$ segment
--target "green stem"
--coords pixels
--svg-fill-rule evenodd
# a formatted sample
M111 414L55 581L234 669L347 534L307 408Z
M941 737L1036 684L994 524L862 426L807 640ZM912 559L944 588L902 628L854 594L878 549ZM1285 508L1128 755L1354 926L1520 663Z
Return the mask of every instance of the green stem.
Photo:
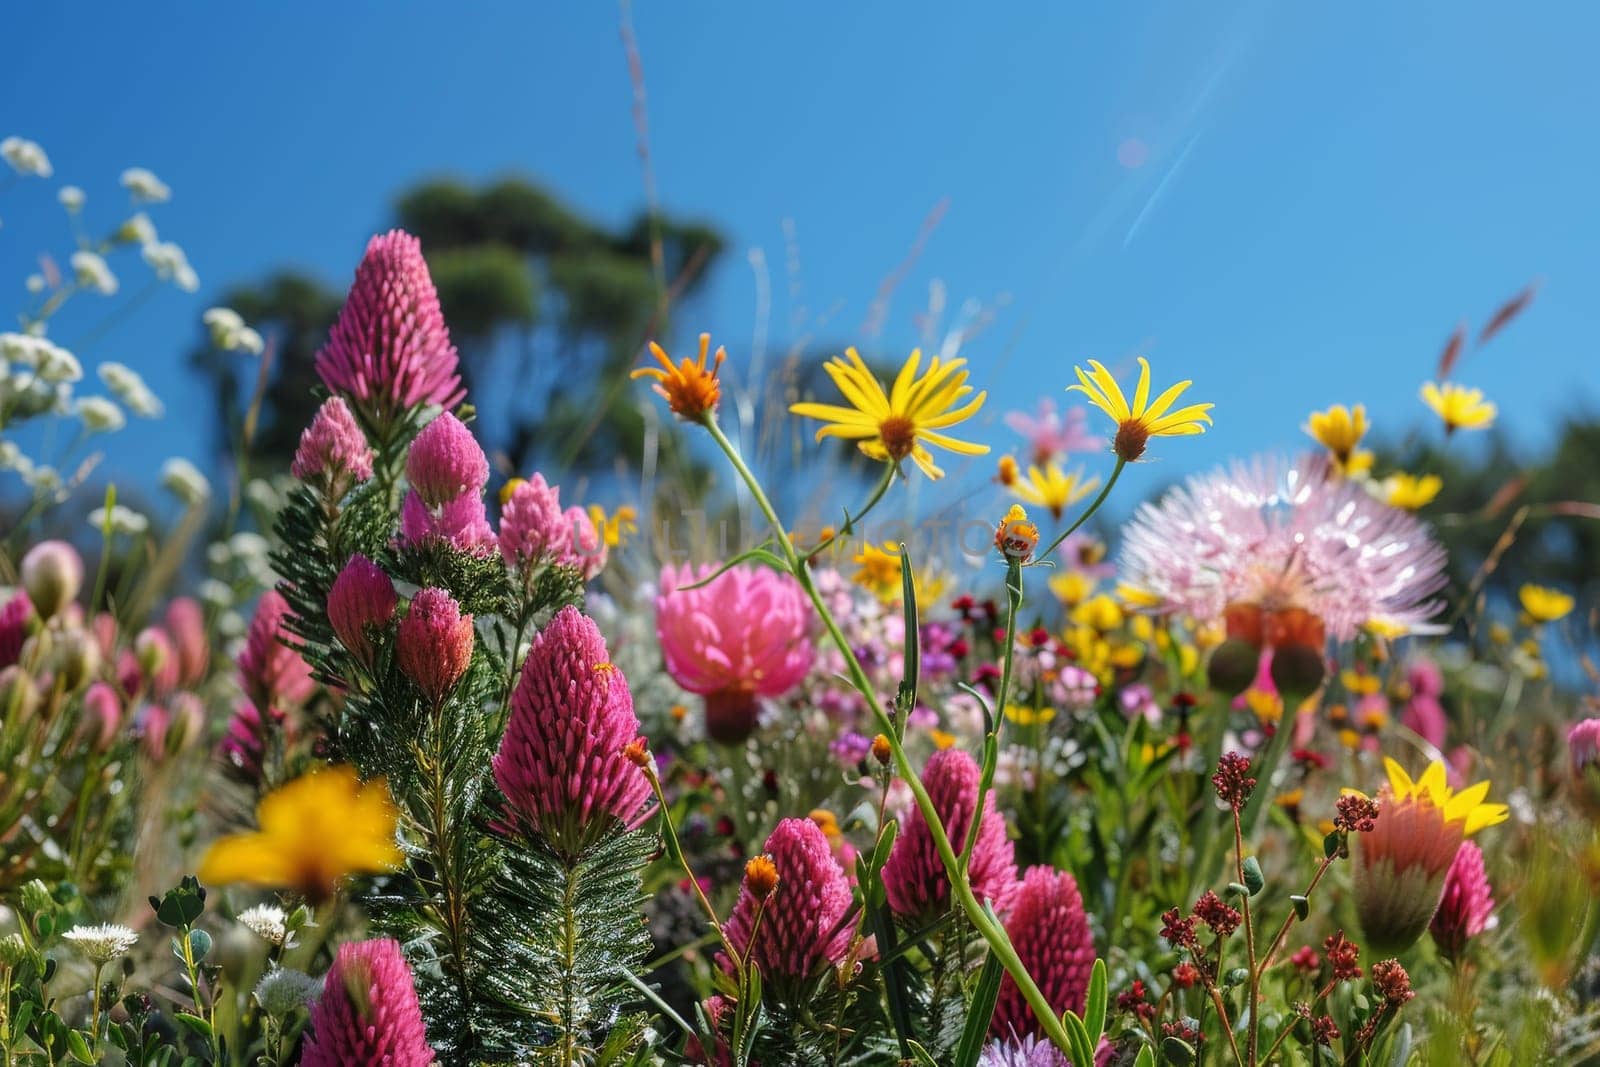
M770 525L794 577L798 580L843 658L852 683L862 695L881 732L889 741L898 773L905 780L930 833L959 905L1018 987L1049 1039L1065 1054L1071 1055L1071 1043L1060 1017L1039 988L998 923L992 920L973 892L929 794L911 764L892 721L883 708L871 682L820 593L816 589L804 560L799 556L758 480L709 414L702 423L746 485Z
M1006 580L1007 600L1007 617L1005 631L1002 673L989 733L985 740L984 757L976 803L966 833L960 859L962 870L967 872L977 841L987 795L991 789L997 764L999 735L1004 718L1013 673L1016 626L1016 621L1023 597L1021 577L1021 559L1008 559ZM1042 794L1042 790L1037 790L1036 795Z
M885 495L899 469L896 463L885 463L883 472L871 495L856 515L852 516L846 511L844 524L830 536L802 557L808 563L837 542L854 531L855 525L861 521Z
M1119 457L1104 486L1086 510L1064 531L1060 534L1041 552L1036 555L1039 560L1048 559L1065 539L1081 527L1101 506L1108 497L1126 465L1127 461Z

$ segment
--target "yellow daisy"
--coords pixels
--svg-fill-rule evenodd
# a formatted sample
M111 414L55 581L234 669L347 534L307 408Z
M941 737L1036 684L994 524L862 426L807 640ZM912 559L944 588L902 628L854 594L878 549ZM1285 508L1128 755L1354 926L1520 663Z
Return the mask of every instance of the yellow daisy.
M1423 385L1420 394L1422 399L1444 422L1447 434L1459 429L1483 429L1492 425L1497 413L1496 405L1486 401L1481 389L1469 388L1450 382L1438 383L1428 382Z
M1031 504L1046 508L1056 521L1060 522L1067 507L1089 495L1099 484L1098 477L1084 478L1082 469L1067 474L1057 463L1051 462L1042 470L1038 465L1030 465L1026 477L1007 484L1014 495Z
M1415 476L1402 472L1398 472L1385 479L1383 484L1387 501L1391 506L1407 510L1417 510L1432 502L1442 489L1442 480L1439 476L1431 474Z
M1519 599L1524 611L1531 620L1538 623L1556 622L1566 616L1574 609L1575 601L1572 596L1555 589L1532 584L1525 584L1519 588Z
M1446 824L1461 824L1464 836L1470 836L1485 828L1505 821L1510 814L1507 805L1485 803L1491 785L1487 780L1458 791L1448 785L1444 764L1440 761L1432 761L1420 777L1414 781L1400 764L1391 758L1385 757L1384 764L1392 797L1397 801L1415 799L1426 803L1440 812Z
M610 516L599 504L591 504L587 510L589 517L608 548L617 548L624 544L628 536L637 531L637 512L633 507L626 505L619 506Z
M263 796L257 808L259 831L224 837L211 844L198 870L199 880L213 885L240 882L265 887L297 890L313 903L331 899L342 879L356 873L375 873L396 869L403 859L396 840L397 813L382 779L361 783L353 767L339 766L313 771Z
M935 356L919 378L920 350L913 350L887 393L853 347L846 349L845 359L833 358L824 367L851 407L808 402L791 405L791 413L827 422L816 434L817 441L829 436L857 440L860 451L874 460L898 462L909 457L931 480L941 478L944 472L934 464L928 444L962 455L987 455L989 446L958 440L939 432L968 419L982 407L987 392L966 399L972 393L963 359L944 361Z
M1212 421L1208 413L1214 405L1210 403L1189 405L1175 410L1169 410L1178 398L1193 382L1187 380L1177 383L1150 402L1150 367L1142 355L1138 360L1141 372L1132 403L1128 401L1112 374L1097 360L1089 360L1090 372L1074 367L1079 383L1068 387L1068 391L1080 392L1119 425L1112 449L1121 460L1131 463L1142 456L1151 437L1196 435L1202 433Z
M902 561L897 546L887 543L882 547L869 543L863 543L861 551L852 558L857 567L851 579L854 583L869 591L882 600L894 600L902 594Z
M1303 430L1331 453L1343 468L1369 428L1364 405L1356 404L1348 408L1342 404L1335 404L1326 410L1311 413Z

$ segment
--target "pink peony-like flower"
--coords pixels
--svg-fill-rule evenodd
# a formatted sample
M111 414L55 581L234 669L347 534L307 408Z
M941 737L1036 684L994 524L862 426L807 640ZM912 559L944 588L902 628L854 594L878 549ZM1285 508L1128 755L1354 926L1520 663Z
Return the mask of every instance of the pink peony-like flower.
M470 430L453 413L444 412L428 424L411 443L406 457L406 473L412 488L430 508L436 508L464 496L481 494L488 481L489 467L486 455Z
M343 399L335 395L324 401L308 427L303 431L291 467L291 474L297 479L327 488L334 497L341 497L355 483L372 478L374 453Z
M373 427L387 427L397 414L427 403L452 408L466 396L459 376L457 352L450 339L418 239L396 229L371 239L345 302L325 344L316 356L316 370L328 387L349 399Z
M178 673L177 684L192 687L205 679L210 663L211 652L205 624L204 611L198 602L189 597L178 597L170 602L164 615L164 625L175 653Z
M1489 927L1495 905L1481 850L1475 843L1469 841L1462 844L1446 876L1443 895L1429 928L1434 941L1443 955L1453 960L1459 958L1468 941L1476 937Z
M882 873L889 906L896 916L916 924L941 916L950 906L950 887L945 868L934 846L931 831L919 808L913 810L900 829ZM951 748L935 752L924 766L923 781L954 850L961 852L975 810L981 772L973 758L964 750ZM1004 910L1018 878L1013 845L1008 836L1003 816L996 810L994 792L987 794L969 869L971 887L978 899L991 901L998 912Z
M1247 606L1273 613L1305 612L1319 621L1336 640L1349 640L1364 626L1416 631L1425 627L1440 605L1433 595L1445 584L1445 553L1418 518L1373 498L1361 485L1331 475L1325 457L1288 465L1267 459L1192 478L1158 502L1141 505L1125 532L1121 569L1128 584L1153 599L1156 610L1211 621L1222 617L1225 609Z
M444 541L460 551L481 555L493 552L498 543L493 530L489 525L483 500L477 495L467 494L431 510L414 490L406 495L402 508L401 521L402 541L414 546L435 540Z
M290 636L284 622L291 614L287 601L275 590L268 590L260 599L247 632L245 646L237 661L241 684L248 699L259 707L293 707L304 703L314 690L310 667L297 651L283 642Z
M803 679L814 658L809 634L812 614L803 592L792 578L767 569L744 565L734 566L698 589L683 588L710 577L718 569L710 563L697 568L687 564L663 569L656 604L656 629L669 675L684 689L705 696L708 734L716 740L736 744L747 738L756 724L759 697L780 697Z
M24 591L17 591L0 609L0 670L19 662L22 647L27 638L30 621L34 616L33 605Z
M1078 406L1068 409L1064 418L1058 411L1054 400L1047 397L1040 400L1035 417L1020 411L1009 412L1005 417L1005 424L1028 441L1032 463L1041 467L1069 453L1098 451L1106 447L1105 439L1092 434L1087 428L1087 409Z
M501 512L498 539L501 553L508 567L521 568L531 564L549 563L572 565L570 557L571 533L561 506L559 487L549 485L541 474L535 473L529 478L518 483L506 497Z
M1025 966L1054 1010L1082 1012L1096 951L1076 882L1069 873L1038 866L1029 869L1016 889L1005 922L1005 930ZM1010 975L1004 977L990 1027L992 1035L1004 1039L1042 1034L1039 1024Z
M429 1045L412 975L398 943L390 938L342 944L323 984L323 993L311 1010L310 1029L300 1060L302 1067L426 1067L436 1061Z
M594 622L571 606L562 609L532 641L515 688L507 728L492 762L494 776L519 824L537 833L562 854L577 855L617 821L631 828L640 824L652 791L644 772L624 755L624 748L638 736L639 726L626 678L610 661L605 642Z
M760 902L745 885L723 930L739 955L749 955L767 983L784 986L809 978L820 966L837 964L846 958L853 933L846 919L853 896L843 871L835 860L823 830L810 819L790 818L782 820L765 842L765 851L778 871L777 889L766 901L753 948L750 940ZM733 962L719 954L719 964L731 972Z
M376 654L371 635L388 627L394 616L398 600L391 578L378 565L364 555L354 554L330 587L327 605L329 623L342 644L361 663L370 667Z
M399 625L396 646L396 660L400 668L435 705L440 704L465 673L470 663L474 645L473 616L462 614L456 601L445 590L429 587L421 590L412 598L408 612Z

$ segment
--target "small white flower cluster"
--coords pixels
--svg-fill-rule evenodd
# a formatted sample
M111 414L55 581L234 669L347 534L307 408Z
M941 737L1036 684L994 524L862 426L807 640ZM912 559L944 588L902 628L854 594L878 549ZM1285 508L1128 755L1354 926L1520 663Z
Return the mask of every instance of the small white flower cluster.
M214 345L226 351L241 351L257 356L263 351L264 343L260 334L246 324L242 317L233 309L225 307L213 307L203 313L202 322L207 327Z
M97 373L102 381L121 402L135 415L144 418L160 418L164 413L164 406L138 373L120 362L106 361L97 366Z
M0 156L19 175L49 178L53 173L53 168L47 155L41 146L35 142L16 136L9 136L0 141Z
M248 623L236 608L247 603L261 590L271 587L278 580L269 558L270 547L266 539L253 532L243 531L225 540L211 543L206 550L211 575L198 586L197 595L207 604L218 610L215 624L217 631L231 642L236 642L245 632Z
M119 281L110 269L103 256L93 251L81 250L71 254L70 263L73 269L76 282L79 287L108 296L113 295L118 291Z
M121 409L110 399L98 396L90 396L77 399L75 411L87 430L92 433L107 433L121 430L126 424L126 419Z
M254 991L254 997L267 1015L275 1019L282 1019L298 1009L308 1005L320 994L321 981L298 970L273 966L259 981Z
M190 508L201 506L209 499L211 490L209 482L193 463L181 457L174 457L167 460L161 468L162 485Z
M58 202L71 214L76 214L80 212L86 200L86 195L80 187L73 185L68 185L60 188L57 194Z
M62 934L63 939L71 944L90 961L99 964L106 964L124 956L137 944L138 938L136 932L127 926L112 924L103 924L88 926L77 926Z
M43 337L19 333L0 333L0 360L26 368L41 380L53 384L71 383L81 380L83 376L81 364L72 353Z
M148 169L140 167L124 169L119 181L124 188L128 189L135 202L152 203L167 202L171 197L171 189Z
M284 947L289 935L287 927L287 915L282 908L271 905L255 905L238 914L238 921L253 933L274 946Z
M141 254L145 261L162 281L171 281L181 290L192 293L198 290L200 283L197 275L189 263L182 248L173 242L156 241L144 245Z
M120 504L115 504L110 510L109 514L104 506L93 509L88 516L88 524L96 530L104 530L109 525L112 534L133 536L145 533L149 528L149 520L139 512Z

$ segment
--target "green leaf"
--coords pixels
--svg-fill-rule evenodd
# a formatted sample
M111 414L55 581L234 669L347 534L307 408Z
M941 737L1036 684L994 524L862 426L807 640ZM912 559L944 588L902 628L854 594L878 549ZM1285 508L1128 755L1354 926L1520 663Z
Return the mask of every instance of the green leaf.
M913 1031L911 1016L911 995L908 989L907 965L904 956L897 951L897 929L880 892L867 902L867 919L875 935L878 949L882 956L879 971L883 981L889 1014L901 1052L901 1059L910 1057L910 1042Z
M970 999L967 1018L953 1061L954 1067L975 1067L982 1050L992 1017L1004 973L1003 965L995 954L990 953L986 959Z
M909 1048L916 1061L924 1067L939 1067L939 1065L921 1044L913 1040L908 1042Z
M914 571L908 548L903 542L900 546L901 573L904 619L904 670L896 700L898 714L895 725L898 733L903 736L906 722L910 712L914 708L920 675L920 642L918 624L918 612L914 584Z
M191 1013L183 1012L177 1012L174 1017L188 1029L203 1040L209 1042L213 1034L213 1027L204 1019Z
M1134 1067L1156 1067L1154 1053L1150 1045L1142 1045L1133 1066Z
M1176 1037L1169 1036L1162 1042L1162 1053L1167 1061L1180 1067L1185 1067L1194 1062L1195 1050L1191 1045Z
M67 1032L67 1047L72 1057L80 1063L88 1065L95 1065L98 1061L91 1052L83 1033L74 1029Z
M1063 1014L1062 1021L1073 1049L1071 1056L1073 1063L1094 1064L1095 1042L1091 1040L1083 1021L1075 1014L1069 1010Z
M205 930L197 928L190 931L189 938L190 950L196 962L204 959L211 950L213 943L212 937Z
M1325 835L1323 846L1325 858L1332 858L1338 854L1342 845L1343 836L1338 830Z
M1104 1033L1108 996L1108 980L1106 964L1103 958L1097 958L1094 963L1086 998L1086 1004L1083 1020L1085 1027L1089 1034L1091 1043L1097 1045Z
M746 562L760 562L780 572L788 573L788 566L783 560L765 547L771 539L761 545L741 553L730 559L708 576L692 584L677 587L683 590L693 590L705 587L736 566Z
M1298 919L1303 921L1308 918L1309 910L1309 902L1306 896L1299 894L1293 894L1289 898Z
M1264 876L1256 856L1247 856L1243 862L1244 883L1248 888L1250 896L1254 896L1261 892L1265 884Z

